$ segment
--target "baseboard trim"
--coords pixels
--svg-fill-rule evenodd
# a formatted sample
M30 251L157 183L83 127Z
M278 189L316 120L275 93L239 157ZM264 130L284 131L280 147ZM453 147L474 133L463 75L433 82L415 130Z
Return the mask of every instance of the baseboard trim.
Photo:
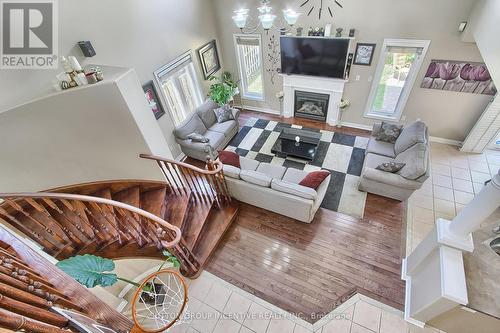
M341 123L343 127L344 126L359 129L370 131L372 130L372 126L368 125L360 124L359 123L345 122L342 121Z
M245 109L246 110L260 112L272 114L276 115L280 115L281 113L280 111L271 109L257 107L253 106L243 105L236 105L233 107Z
M457 140L454 140L443 138L431 136L429 138L431 142L433 142L445 144L461 147L462 146L462 142Z

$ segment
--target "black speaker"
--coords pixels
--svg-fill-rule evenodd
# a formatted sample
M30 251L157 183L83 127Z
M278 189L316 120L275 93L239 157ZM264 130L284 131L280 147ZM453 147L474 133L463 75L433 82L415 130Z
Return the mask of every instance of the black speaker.
M92 57L96 55L96 53L90 41L79 41L78 44L82 51L85 57Z

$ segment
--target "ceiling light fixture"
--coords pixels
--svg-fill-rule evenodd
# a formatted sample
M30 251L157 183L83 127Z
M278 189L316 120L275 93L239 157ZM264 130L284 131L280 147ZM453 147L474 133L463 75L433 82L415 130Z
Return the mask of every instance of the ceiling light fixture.
M261 25L266 32L273 28L277 29L278 31L285 32L289 31L294 24L296 24L298 19L301 14L291 9L283 10L283 16L284 20L289 27L284 25L280 27L276 27L274 23L277 17L277 15L272 14L272 8L270 5L270 0L262 0L261 5L257 8L260 15L258 17L259 22L253 27L249 27L247 26L249 15L249 9L239 9L234 11L234 15L232 18L235 24L242 32L247 33L252 33L256 31ZM247 31L242 30L246 29Z

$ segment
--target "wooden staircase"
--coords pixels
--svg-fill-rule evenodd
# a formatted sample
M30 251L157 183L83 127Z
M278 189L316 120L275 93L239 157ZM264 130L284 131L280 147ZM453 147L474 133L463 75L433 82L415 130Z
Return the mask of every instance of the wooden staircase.
M165 175L166 182L118 180L75 185L39 193L4 193L0 195L5 201L0 207L0 217L42 246L46 252L58 259L62 259L81 254L92 254L108 258L139 257L162 257L162 251L165 247L175 254L181 262L181 273L188 277L196 277L200 272L238 212L238 204L230 198L222 171L222 165L218 162L209 161L205 170L186 164L149 155L141 155L141 157L156 161Z

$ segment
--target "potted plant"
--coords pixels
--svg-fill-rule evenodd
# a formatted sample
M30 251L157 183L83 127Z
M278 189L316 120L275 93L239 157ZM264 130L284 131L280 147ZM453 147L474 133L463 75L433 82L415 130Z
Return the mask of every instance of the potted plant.
M133 285L139 288L141 284L118 276L113 272L115 268L115 264L112 260L92 255L86 254L72 257L58 262L56 266L72 277L81 284L88 288L92 288L97 286L106 287L114 285L119 280ZM158 304L163 302L161 289L164 285L148 283L144 286L141 299L148 304ZM163 254L166 259L160 266L158 270L159 272L168 261L176 268L180 267L180 263L177 258L168 251L164 249Z
M226 105L233 100L234 96L239 93L237 84L233 81L232 76L229 72L224 72L219 79L213 76L208 79L212 81L216 80L217 82L211 85L209 91L208 96L215 102L219 105L222 106Z

